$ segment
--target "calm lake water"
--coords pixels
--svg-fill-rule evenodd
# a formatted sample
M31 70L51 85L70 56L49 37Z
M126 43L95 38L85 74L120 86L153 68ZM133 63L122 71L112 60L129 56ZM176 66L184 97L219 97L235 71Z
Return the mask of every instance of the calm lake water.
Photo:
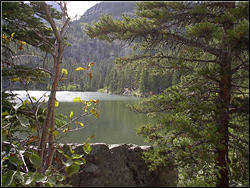
M148 121L146 116L143 114L133 112L128 109L127 104L132 104L138 102L139 99L135 97L122 96L118 95L111 95L103 93L95 92L80 92L58 91L56 97L59 102L59 106L56 110L56 112L64 114L68 116L70 112L74 112L74 117L80 116L82 113L82 103L73 103L73 98L78 97L86 101L92 99L98 99L99 103L97 107L97 111L99 112L100 116L98 119L93 116L84 116L77 120L85 124L85 128L72 132L67 133L59 142L66 143L83 143L89 136L93 136L90 142L95 143L105 143L110 144L127 143L127 144L131 143L139 145L143 145L148 144L144 142L144 138L136 134L136 130L139 126ZM44 91L29 91L30 95L39 98L46 92ZM27 97L25 91L13 91L23 100ZM46 96L44 100L47 100ZM49 95L49 92L46 93Z

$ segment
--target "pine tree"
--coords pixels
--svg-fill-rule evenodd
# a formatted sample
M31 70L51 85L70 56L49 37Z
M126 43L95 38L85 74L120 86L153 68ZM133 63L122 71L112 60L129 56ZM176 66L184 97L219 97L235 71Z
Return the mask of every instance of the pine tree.
M2 18L3 22L2 29L3 33L10 35L15 31L15 39L24 41L32 46L37 47L43 50L48 52L53 50L51 44L55 43L55 39L53 36L53 32L45 23L46 18L44 15L44 11L35 6L35 3L27 4L23 2L11 2L13 3L6 2L2 2ZM59 19L62 17L62 13L59 12L49 6L51 14L54 19ZM41 15L35 17L34 14Z
M148 94L149 90L149 75L148 71L144 68L142 68L142 69L139 82L139 90L142 94L144 96Z
M136 17L132 18L124 16L122 20L115 20L110 16L104 16L91 26L87 24L85 31L89 37L96 38L110 42L116 39L131 42L136 42L143 49L144 53L120 59L124 63L146 60L153 66L175 70L181 75L180 82L160 95L147 100L142 107L135 108L136 110L151 113L157 113L159 122L155 124L141 127L141 133L157 146L155 150L158 155L151 155L147 157L152 166L167 160L167 154L174 154L177 165L188 177L202 176L203 182L212 185L227 187L233 181L249 184L248 174L249 162L246 157L249 157L248 145L249 131L245 132L242 130L248 130L248 108L245 101L249 100L249 84L248 80L249 72L249 2L145 2L137 4ZM235 160L245 168L236 169ZM244 177L240 178L236 175L244 171Z

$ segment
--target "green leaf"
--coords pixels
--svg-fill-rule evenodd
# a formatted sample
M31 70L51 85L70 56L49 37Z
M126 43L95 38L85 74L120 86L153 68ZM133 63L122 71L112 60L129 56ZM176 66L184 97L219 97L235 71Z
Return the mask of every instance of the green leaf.
M23 164L23 162L15 156L11 156L13 157L9 157L9 161L18 168Z
M32 164L33 164L34 168L39 168L41 165L41 160L40 156L34 153L32 155L31 153L30 160Z
M2 133L8 135L9 131L5 129L4 130L3 128Z
M11 38L13 38L15 34L15 33L14 31L11 35Z
M83 127L84 127L84 124L80 122L78 122L79 125Z
M14 177L17 171L10 170L8 171L7 172L3 174L2 179L2 186L5 187L10 187L14 179Z
M55 130L51 133L55 136L58 136L59 134L60 133L56 130Z
M70 158L67 154L66 155L62 149L57 149L58 152L62 154L63 154L66 159L70 159Z
M94 116L96 114L96 110L95 109L91 109L90 111Z
M72 148L71 144L70 146L69 144L69 149L72 154L76 153L75 152Z
M65 168L65 170L67 174L68 177L70 177L74 174L78 173L79 169L80 169L80 165L78 165L74 163L70 166Z
M86 159L84 158L82 158L83 164L86 164Z
M63 154L64 156L67 160L71 159L71 157L66 154Z
M85 153L89 154L91 151L92 150L90 144L89 143L85 143L83 146L83 149Z
M48 182L46 183L46 187L53 187L53 184L50 183L49 178L48 176Z
M99 114L97 113L96 109L91 109L90 111L92 114L93 115L97 118L99 118Z
M70 120L72 120L73 116L74 113L72 112L71 111L69 116Z
M13 77L15 78L11 78L11 81L16 82L14 81L19 81L21 79L18 77Z
M83 67L79 67L75 69L75 71L86 70L87 70L87 69Z
M57 177L56 175L56 180L59 181L59 182L64 180L64 176L60 175L58 175Z
M63 133L67 133L69 130L69 128L67 128L63 130Z
M47 110L47 108L44 108L42 111L43 115Z
M52 185L56 185L56 177L52 176L48 176L48 183Z
M37 100L36 97L32 96L31 98L36 101Z
M26 42L25 41L21 41L21 45L26 45Z
M77 154L73 154L72 157L72 159L81 159L82 157L82 155Z
M68 75L68 73L67 69L62 68L61 72L66 75Z
M55 100L55 107L58 107L59 105L59 101Z
M61 162L67 167L68 167L72 165L73 163L72 159L70 159L65 162Z
M47 176L51 174L51 167L49 167L45 172L46 177Z
M26 99L23 103L23 105L30 104L30 102Z
M49 180L47 180L47 176L45 176L39 173L35 173L33 180L33 181L38 182L45 183Z
M83 103L83 100L79 97L77 97L73 99L73 102L79 102Z
M2 116L8 115L9 114L8 111L4 111L6 112L2 112L1 115Z
M60 149L57 149L58 152L64 154L64 151Z
M16 178L22 182L24 181L24 177L25 173L18 171L17 170L16 177Z
M84 162L79 160L75 160L74 163L74 164L81 165L86 164Z

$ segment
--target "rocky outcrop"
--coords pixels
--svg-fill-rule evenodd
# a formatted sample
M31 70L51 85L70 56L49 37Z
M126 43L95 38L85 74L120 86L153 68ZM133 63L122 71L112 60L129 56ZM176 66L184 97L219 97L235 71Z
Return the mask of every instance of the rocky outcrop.
M76 187L117 187L122 186L133 187L156 186L163 186L168 187L177 185L177 170L172 166L162 167L152 172L148 171L147 167L144 161L141 157L142 152L152 148L149 146L139 146L131 144L115 144L109 145L102 143L91 144L92 151L85 157L86 161L86 164L81 166L79 173L74 175L66 181ZM72 146L76 153L81 154L83 153L82 145L76 144ZM62 150L67 151L69 147L66 145L64 145Z

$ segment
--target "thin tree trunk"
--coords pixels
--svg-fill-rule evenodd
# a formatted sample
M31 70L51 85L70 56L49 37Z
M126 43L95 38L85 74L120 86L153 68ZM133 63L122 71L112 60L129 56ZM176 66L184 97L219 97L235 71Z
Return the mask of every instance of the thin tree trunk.
M43 129L43 132L41 140L41 147L40 145L41 152L40 156L41 156L43 166L43 170L40 172L44 172L50 165L53 158L54 144L54 139L53 132L55 129L55 120L54 122L55 116L55 108L56 92L59 80L61 67L63 47L61 42L58 42L57 55L57 57L54 57L54 78L51 91L47 114L48 119L46 119ZM47 151L46 146L46 145L48 138L49 135L49 147ZM50 130L50 131L47 130L51 129ZM48 159L47 160L47 161L44 160Z
M48 124L50 123L52 118L54 118L50 115L52 115L51 110L52 108L51 107L53 103L54 105L55 101L53 100L54 96L53 98L53 93L51 93L50 96L48 103L47 113L46 118L44 122L43 127L41 139L39 149L39 154L42 162L41 169L40 167L39 172L45 171L43 169L43 165L47 154L46 151L46 146L48 133L48 129L50 125Z
M55 107L56 93L59 81L61 67L62 61L63 49L64 51L63 37L65 33L65 29L67 26L70 20L69 18L66 19L61 31L58 31L58 30L54 21L51 16L47 6L46 3L42 3L42 8L44 9L45 13L54 33L56 40L54 46L54 53L52 53L52 54L54 61L54 74L52 86L50 96L48 103L48 107L46 117L46 119L44 123L43 128L40 145L39 148L39 154L41 158L42 162L41 169L40 167L39 172L44 173L49 166L51 165L53 158L55 150L54 145L54 137L53 132L55 129ZM46 146L48 139L49 141L49 147L47 150ZM63 11L65 15L63 16L66 16L66 8L65 6ZM60 7L63 8L63 6Z
M54 127L54 125L51 125L55 122L53 121L54 117L54 111L55 105L56 91L58 79L58 75L56 73L54 79L52 86L52 88L49 101L47 112L47 117L44 123L43 128L41 140L39 150L40 148L40 154L39 152L42 161L43 167L40 171L40 172L44 172L46 170L44 164L46 163L46 159L49 154L49 151L47 151L46 146L46 145L48 138L49 128ZM51 130L50 128L50 132L51 134Z
M45 166L46 170L52 163L53 158L55 150L54 145L54 137L53 132L55 129L55 106L54 104L52 111L51 110L52 116L53 118L51 120L49 136L49 141L48 156L47 161ZM59 81L61 67L62 61L62 57L63 47L61 43L59 43L58 46L58 53L57 60L55 60L59 63L57 63L55 72L56 77L54 81L55 85L54 91L52 87L53 92L57 93L56 92L56 91Z

